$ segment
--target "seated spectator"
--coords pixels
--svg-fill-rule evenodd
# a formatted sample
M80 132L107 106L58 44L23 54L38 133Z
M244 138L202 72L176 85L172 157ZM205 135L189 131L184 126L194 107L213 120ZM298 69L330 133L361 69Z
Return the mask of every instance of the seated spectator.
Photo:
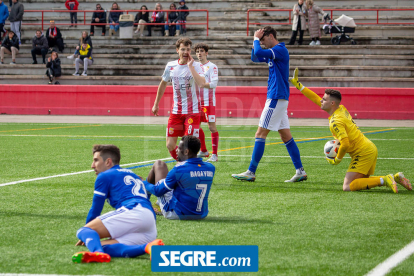
M75 63L76 72L72 75L77 76L79 76L79 65L83 63L84 67L84 70L82 74L80 75L85 76L87 76L87 72L88 66L93 64L92 49L92 47L85 42L84 42L79 50L80 55L79 58L76 58Z
M66 0L65 5L67 9L72 11L73 10L78 10L78 8L79 4L77 0ZM77 12L70 12L71 27L77 27ZM74 22L75 24L75 25L73 24Z
M186 19L189 14L189 12L187 11L179 11L182 10L188 10L188 8L185 4L185 2L186 1L182 0L178 3L180 3L180 7L178 7L178 17L177 21L178 23L182 23L182 25L179 25L181 30L181 34L186 34ZM180 30L177 30L176 35L177 37L180 33Z
M107 22L106 19L106 11L103 10L101 5L99 4L97 4L96 6L96 10L97 11L93 12L92 19L92 24L90 28L90 36L93 36L94 34L94 23L98 23L102 24ZM106 32L106 25L99 25L96 27L102 27L102 36L105 36Z
M136 33L140 32L140 36L143 36L143 32L146 25L144 25L142 24L149 23L150 23L149 17L149 13L147 12L145 12L149 9L144 5L141 6L141 11L136 14L135 18L134 23L139 23L135 32Z
M9 64L16 64L15 61L17 53L18 55L19 49L19 41L18 37L13 31L9 30L8 32L8 36L4 38L2 42L1 51L1 60L0 64L4 64L4 53L11 54L12 56L12 62Z
M109 23L118 23L118 25L110 25L110 36L115 35L116 33L119 29L119 17L124 13L120 11L117 11L121 9L120 8L119 6L115 1L112 5L111 12L110 10L108 19Z
M153 12L151 18L151 22L154 23L165 23L164 16L165 18L164 12L160 10L162 10L162 6L160 3L156 3L155 8L156 11ZM151 31L152 27L161 27L161 36L165 35L164 34L164 25L148 25L148 35L151 36Z
M47 67L46 74L49 78L49 84L53 84L53 80L57 77L60 77L61 75L61 63L59 58L58 57L58 53L55 51L53 51L51 55L51 57L49 57L46 66ZM56 84L60 84L57 80L55 83Z
M179 25L174 25L170 23L176 23L178 18L178 13L173 11L170 11L168 14L168 21L167 19L168 24L165 25L165 36L174 36L176 32L176 30L179 30ZM170 10L176 10L176 6L173 2L170 6Z
M46 64L45 59L46 55L48 51L48 42L46 38L42 33L41 30L37 30L35 35L32 40L32 48L31 52L33 60L33 64L37 64L36 54L37 55L42 55L43 63L44 64Z
M53 47L57 46L59 51L62 52L63 52L64 48L64 44L61 33L59 28L55 26L55 21L51 20L53 21L50 21L50 25L49 30L48 28L46 32L46 36L48 43L49 47L49 51L50 53L54 50Z
M78 54L79 56L79 50L82 44L84 43L88 44L91 48L92 49L93 47L91 37L89 36L87 31L83 31L82 34L81 38L79 39L79 43L75 50L74 54L67 57L69 59L74 59Z

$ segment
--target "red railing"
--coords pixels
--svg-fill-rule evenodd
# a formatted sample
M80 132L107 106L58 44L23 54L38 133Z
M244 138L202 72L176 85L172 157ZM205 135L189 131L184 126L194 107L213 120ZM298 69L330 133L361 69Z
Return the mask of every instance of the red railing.
M44 13L55 13L59 12L68 13L72 12L83 13L84 22L79 24L63 23L55 23L55 25L93 25L97 26L108 25L119 25L119 23L85 23L92 20L87 20L86 13L101 12L105 12L104 10L70 10L72 11L66 10L25 10L25 13L30 12L42 12L42 23L24 23L22 21L22 25L41 25L42 31L44 30L44 24L45 26L44 17ZM168 23L168 12L177 12L177 10L157 10L162 11L166 13L164 18L166 19L166 23L143 23L143 25L164 25L168 24L175 25L206 25L207 36L208 36L209 24L209 11L206 9L201 9L197 10L178 10L181 12L185 11L194 12L206 12L206 23ZM112 11L108 9L106 12L123 12L127 14L131 12L137 13L143 10L116 10ZM156 10L147 10L148 14L153 12ZM134 23L135 27L139 23Z
M249 36L249 26L252 25L291 25L291 17L293 10L294 9L249 9L247 12L247 36ZM263 11L280 11L289 12L289 16L288 21L290 22L284 23L250 23L250 12L261 12ZM330 11L330 15L332 19L333 17L333 12L336 11L365 11L376 11L376 23L358 23L356 24L363 25L399 25L403 24L406 25L410 25L414 24L414 23L408 22L400 22L384 23L380 23L379 20L379 12L386 11L414 11L414 9L323 9L326 13L326 11Z

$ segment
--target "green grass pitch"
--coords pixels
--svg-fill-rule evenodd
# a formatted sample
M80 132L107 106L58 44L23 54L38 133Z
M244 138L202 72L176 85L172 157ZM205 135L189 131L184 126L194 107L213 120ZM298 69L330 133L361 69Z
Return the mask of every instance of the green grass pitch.
M350 158L344 159L339 166L331 166L323 159L323 146L330 135L328 127L292 127L292 133L298 143L308 180L300 183L283 183L294 175L294 167L277 133L271 133L254 183L241 182L229 177L233 173L239 173L247 170L253 148L256 126L220 126L219 162L215 163L216 173L209 200L210 215L202 221L168 221L162 217L157 217L158 236L168 245L259 245L259 275L364 275L413 240L414 210L414 193L399 186L399 195L384 187L358 192L342 192L342 183ZM147 275L152 272L148 255L132 259L117 258L106 264L72 264L71 255L83 249L75 247L77 230L84 225L87 213L91 205L95 175L91 172L46 179L0 187L0 273L62 274L79 275ZM97 144L114 144L120 147L122 156L121 165L170 157L165 146L165 125L39 124L0 124L0 184L21 180L90 170L92 159L92 145ZM414 181L414 128L378 128L361 128L378 147L379 155L375 175L382 175L402 171ZM390 275L411 275L414 270L414 257L412 256L391 271ZM133 169L135 173L145 177L151 169L147 166ZM110 206L106 205L103 212L111 211ZM211 142L209 138L207 144L211 151ZM307 138L319 138L312 142ZM210 136L206 126L206 137ZM169 163L169 169L175 164ZM239 275L228 273L222 275Z

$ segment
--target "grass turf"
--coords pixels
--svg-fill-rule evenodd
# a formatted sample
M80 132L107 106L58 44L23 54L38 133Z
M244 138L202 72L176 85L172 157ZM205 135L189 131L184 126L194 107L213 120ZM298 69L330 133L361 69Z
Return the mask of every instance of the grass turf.
M276 133L271 133L254 184L231 179L230 174L245 171L249 164L256 126L220 126L219 162L215 163L216 173L209 200L210 215L202 221L169 221L161 217L157 218L158 235L167 245L259 245L259 273L265 275L363 275L410 242L414 215L413 193L400 186L398 195L383 187L359 192L342 192L342 181L350 159L344 159L339 166L330 166L323 158L323 146L330 135L328 127L292 127L292 133L298 144L309 179L301 183L283 183L294 174L294 169L285 147ZM90 172L76 175L59 177L0 187L0 273L135 275L148 275L151 271L149 256L142 256L132 259L117 259L105 264L71 264L71 254L84 249L75 247L77 229L83 226L91 204L95 175ZM122 164L126 164L169 157L165 144L165 126L144 125L10 124L0 124L1 153L0 184L20 180L89 170L92 159L91 149L94 144L116 144L121 148ZM407 177L413 179L414 151L410 150L413 143L414 129L361 128L378 147L379 157L375 175L382 175L403 171ZM414 258L410 257L392 271L389 275L409 275L414 269ZM132 170L145 178L151 168L147 166ZM111 211L110 206L106 205L103 212ZM170 169L175 164L168 163ZM319 138L312 141L306 138ZM210 140L207 147L211 150Z

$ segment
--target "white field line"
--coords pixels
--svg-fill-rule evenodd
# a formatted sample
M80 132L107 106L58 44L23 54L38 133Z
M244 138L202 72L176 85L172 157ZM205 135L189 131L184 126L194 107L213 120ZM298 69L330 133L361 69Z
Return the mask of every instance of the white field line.
M77 276L75 275L71 275L55 274L31 274L9 273L0 273L0 276ZM103 275L88 275L91 276L105 276Z
M86 173L93 172L93 170L88 170L84 171L77 172L62 174L49 176L22 180L16 181L0 184L0 188L2 186L14 185L15 184L30 182L39 180L43 180L53 178L69 176L74 175L82 174ZM124 167L134 165L143 164L157 161L158 160L165 160L172 159L172 157L170 157L166 158L153 160L144 161L140 162L126 164L120 165Z
M389 160L414 160L414 158L378 158L376 159ZM223 155L219 154L220 157L251 157L251 155ZM263 156L263 158L290 158L290 156ZM301 158L326 158L322 155L320 156L301 156ZM346 158L350 159L350 157L343 157Z
M54 137L73 138L158 138L163 139L166 137L164 136L117 136L101 135L103 136L97 135L40 135L32 134L34 135L26 134L0 134L0 136L9 137L49 137L56 138ZM410 139L388 139L372 138L369 140L384 141L410 141L414 140L414 138ZM254 136L242 137L238 136L236 137L224 137L220 136L220 139L250 139L254 140ZM296 140L321 140L321 138L301 138L295 137ZM269 141L270 140L280 140L281 142L281 139L277 137L271 137L266 139ZM211 138L207 137L206 138L207 140L211 140Z
M367 274L364 276L382 276L387 274L395 267L413 254L414 254L414 241L413 241L400 250L381 263L372 270Z

